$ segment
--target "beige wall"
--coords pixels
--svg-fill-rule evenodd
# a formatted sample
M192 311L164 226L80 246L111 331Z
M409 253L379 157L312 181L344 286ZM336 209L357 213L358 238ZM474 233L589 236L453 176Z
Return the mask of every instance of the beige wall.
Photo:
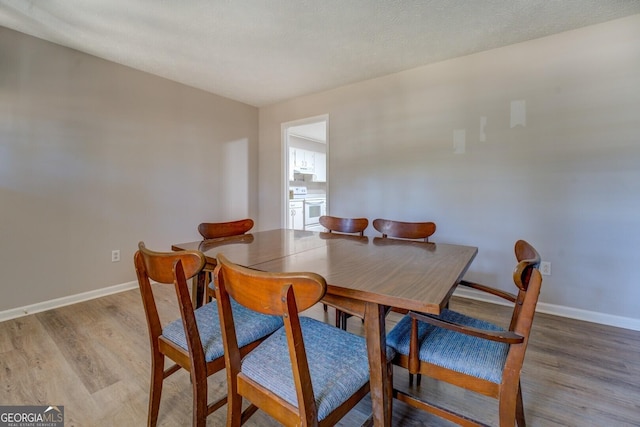
M640 289L635 268L640 259L640 15L432 65L288 101L260 110L260 223L264 229L282 225L284 202L273 195L283 195L281 123L329 113L329 213L342 216L384 217L410 221L434 220L438 226L434 241L477 245L480 251L467 277L512 289L513 243L521 237L530 241L552 265L552 276L546 277L540 300L570 314L586 311L611 317L621 316L640 326ZM511 127L511 101L526 101L526 126ZM453 137L455 129L466 129L466 153L454 154ZM486 141L480 142L481 118L486 117Z
M245 216L257 217L257 148L258 112L256 108L131 69L0 27L0 282L1 286L0 311L94 290L135 280L132 257L140 239L157 250L169 250L172 242L196 240L198 222L230 219ZM121 249L121 263L111 263L112 249Z

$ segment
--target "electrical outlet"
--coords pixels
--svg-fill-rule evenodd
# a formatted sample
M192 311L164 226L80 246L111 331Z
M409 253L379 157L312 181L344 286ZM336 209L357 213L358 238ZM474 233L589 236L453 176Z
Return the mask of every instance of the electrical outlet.
M111 255L111 261L114 262L119 262L120 260L120 250L112 250Z
M543 262L540 263L540 271L542 275L549 276L551 275L551 264L552 263L543 261Z

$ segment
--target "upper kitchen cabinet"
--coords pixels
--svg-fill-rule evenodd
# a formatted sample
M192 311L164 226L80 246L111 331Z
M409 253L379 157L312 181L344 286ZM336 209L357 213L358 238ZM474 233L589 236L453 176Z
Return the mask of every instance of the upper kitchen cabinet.
M314 174L316 171L316 165L315 160L317 153L300 148L290 147L290 164L293 163L293 173Z

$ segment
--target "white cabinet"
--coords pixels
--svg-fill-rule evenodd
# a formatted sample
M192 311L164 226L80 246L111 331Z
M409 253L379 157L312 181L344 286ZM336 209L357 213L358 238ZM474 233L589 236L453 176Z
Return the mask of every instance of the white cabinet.
M313 174L315 170L315 152L310 151L298 148L290 148L290 157L293 153L293 169L297 172L309 174Z
M315 160L315 172L314 181L319 182L326 182L326 154L324 153L316 152L314 160Z
M294 147L289 147L288 172L288 177L289 181L294 181L295 179L294 173L307 174L311 174L315 175L313 181L320 182L326 182L326 154L322 152L312 151Z
M289 229L302 230L304 229L304 200L289 200L288 209L289 207L288 226Z

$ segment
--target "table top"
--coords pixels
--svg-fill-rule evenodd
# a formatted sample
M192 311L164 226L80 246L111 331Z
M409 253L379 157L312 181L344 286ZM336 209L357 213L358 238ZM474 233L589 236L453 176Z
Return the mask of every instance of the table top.
M463 276L477 253L477 247L375 237L373 238L339 234L296 230L277 229L238 236L172 245L173 250L196 249L202 251L210 263L215 263L216 254L222 253L233 262L265 271L312 271L326 278L328 286L328 294L412 310L437 314L446 305L458 282Z

